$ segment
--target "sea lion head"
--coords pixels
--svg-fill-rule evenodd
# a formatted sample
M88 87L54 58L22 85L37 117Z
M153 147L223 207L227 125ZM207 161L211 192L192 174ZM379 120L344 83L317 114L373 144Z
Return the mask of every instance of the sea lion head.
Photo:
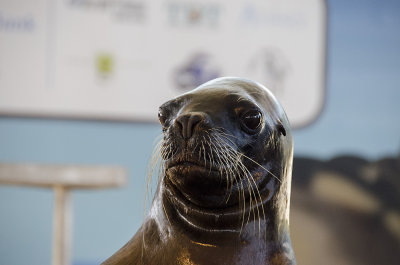
M159 118L163 132L161 155L163 161L164 171L160 186L163 197L162 201L164 210L171 223L175 222L180 226L184 225L188 229L207 231L226 231L239 232L249 223L258 222L259 226L287 227L292 159L293 154L291 130L285 112L274 96L263 86L255 82L239 78L227 77L212 80L193 90L163 104L159 110Z
M260 84L249 80L237 78L218 78L163 104L159 110L159 119L162 126L163 134L159 152L155 152L155 163L161 158L160 182L151 207L142 226L130 241L103 264L296 264L291 246L288 229L289 200L293 149L291 132L288 120L281 106L272 94Z

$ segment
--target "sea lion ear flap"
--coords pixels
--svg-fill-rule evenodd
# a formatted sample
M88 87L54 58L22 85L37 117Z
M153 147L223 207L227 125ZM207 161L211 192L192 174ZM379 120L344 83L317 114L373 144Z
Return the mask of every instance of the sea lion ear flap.
M281 135L286 136L286 130L283 125L281 121L278 119L277 128L278 131Z

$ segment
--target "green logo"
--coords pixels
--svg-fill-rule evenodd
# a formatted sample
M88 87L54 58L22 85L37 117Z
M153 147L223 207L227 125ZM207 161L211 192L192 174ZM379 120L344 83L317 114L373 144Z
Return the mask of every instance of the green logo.
M113 72L114 68L114 60L111 54L101 53L96 56L96 67L97 71L101 76L106 77L110 76Z

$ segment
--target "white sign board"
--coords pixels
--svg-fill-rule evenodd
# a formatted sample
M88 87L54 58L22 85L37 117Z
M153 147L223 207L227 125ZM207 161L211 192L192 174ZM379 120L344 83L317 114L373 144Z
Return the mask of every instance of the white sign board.
M187 0L161 1L126 0L1 0L0 5L0 114L142 121L156 121L158 106L165 101L218 76L240 76L258 81L271 89L284 106L294 127L305 126L319 114L324 100L325 70L326 12L325 0L266 0L260 1Z

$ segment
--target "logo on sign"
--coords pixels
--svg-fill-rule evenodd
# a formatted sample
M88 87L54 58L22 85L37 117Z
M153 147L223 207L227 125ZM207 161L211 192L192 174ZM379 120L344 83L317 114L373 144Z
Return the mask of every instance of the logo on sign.
M167 5L168 20L171 25L176 26L202 26L211 27L215 26L219 24L220 10L219 5L207 3L196 3L178 2L174 2Z
M194 88L208 81L220 76L220 72L219 68L211 56L203 53L199 53L192 56L189 61L184 64L174 75L174 82L177 87L183 90L189 90Z
M97 74L103 78L107 78L111 76L114 70L114 59L112 55L107 53L101 53L97 55L95 59L95 67Z
M264 48L255 53L249 60L248 69L249 75L254 79L267 86L274 94L278 95L282 95L285 91L285 83L291 71L291 67L290 63L286 57L279 49L275 48Z
M70 0L69 3L72 8L74 8L86 11L95 11L100 12L107 13L120 20L127 21L139 22L143 22L145 18L146 12L146 7L144 2L138 1L114 0Z
M300 13L296 11L287 12L281 11L252 4L246 3L241 10L239 21L241 25L253 27L261 27L268 26L288 28L296 28L304 26L306 24L306 20L304 16Z
M0 12L0 31L11 32L30 32L34 30L35 26L35 22L33 16L29 14L21 15L12 15L10 14L6 15Z

